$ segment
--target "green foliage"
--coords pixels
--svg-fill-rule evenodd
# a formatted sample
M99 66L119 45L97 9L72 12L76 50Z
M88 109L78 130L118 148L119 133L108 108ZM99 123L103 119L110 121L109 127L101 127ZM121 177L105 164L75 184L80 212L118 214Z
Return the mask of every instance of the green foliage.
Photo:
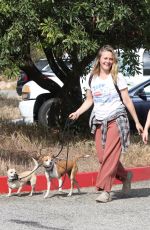
M10 66L9 68L5 68L4 72L3 73L5 77L6 75L8 79L17 79L17 78L19 75L19 68L17 66L13 65L10 69Z
M149 48L150 44L149 38L150 28L150 5L148 0L128 0L124 1L118 0L113 0L109 1L103 0L34 0L0 0L0 63L1 69L15 65L18 66L23 65L27 60L31 58L33 44L40 43L42 47L48 51L46 55L53 53L55 59L59 59L65 50L69 55L71 64L73 65L73 68L71 76L82 75L86 66L92 61L99 46L106 44L112 45L115 49L120 48L126 50L126 54L124 54L125 60L127 64L131 63L129 72L138 71L137 62L134 55L131 55L130 51L140 47ZM66 68L61 67L65 73ZM51 57L46 56L51 60Z
M55 20L54 20L49 17L48 18L43 20L45 21L39 25L41 26L39 27L42 32L41 31L41 35L45 38L45 45L46 47L48 43L49 44L54 45L57 41L59 39L63 38L63 34L60 29L58 25Z
M120 67L120 71L126 76L130 75L133 76L136 74L134 73L140 74L141 72L140 73L139 62L139 56L136 52L136 50L124 50L124 52L120 55L121 59L120 63L121 63ZM142 64L141 62L140 64Z

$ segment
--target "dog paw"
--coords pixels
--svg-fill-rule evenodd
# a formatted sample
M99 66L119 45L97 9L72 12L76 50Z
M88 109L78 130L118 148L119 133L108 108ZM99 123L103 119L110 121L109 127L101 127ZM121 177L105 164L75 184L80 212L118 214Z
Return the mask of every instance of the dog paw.
M66 196L71 197L72 195L72 193L70 193Z
M48 198L48 195L46 195L45 194L44 199Z
M27 195L30 197L32 197L32 194Z
M11 197L11 194L7 194L6 197Z

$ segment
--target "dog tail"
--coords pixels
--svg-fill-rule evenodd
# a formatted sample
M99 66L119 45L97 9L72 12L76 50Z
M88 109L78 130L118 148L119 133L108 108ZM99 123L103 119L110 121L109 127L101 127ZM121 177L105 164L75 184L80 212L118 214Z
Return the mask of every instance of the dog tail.
M21 180L28 177L34 173L41 165L38 164L37 160L35 160L32 156L32 160L34 161L35 166L31 172L30 170L30 172L27 176L19 177L19 180Z
M83 158L87 158L91 156L87 154L88 155L80 155L75 157L75 161L76 160Z
M35 166L31 172L32 173L38 169L40 165L39 165L38 161L34 158L32 156L33 163L34 161Z

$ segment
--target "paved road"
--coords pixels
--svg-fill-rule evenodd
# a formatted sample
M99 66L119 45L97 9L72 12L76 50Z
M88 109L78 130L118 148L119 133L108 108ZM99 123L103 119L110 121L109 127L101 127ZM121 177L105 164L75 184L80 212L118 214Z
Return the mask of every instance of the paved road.
M66 194L61 195L54 191L51 192L51 197L47 199L43 199L43 194L41 193L37 194L32 197L28 197L25 193L20 197L15 196L8 198L4 195L0 195L0 229L7 230L13 229L14 230L44 230L48 229L53 230L118 230L146 230L150 229L150 181L146 181L141 183L135 183L132 185L132 189L128 196L123 197L120 190L120 185L114 187L113 197L113 201L105 204L97 203L94 201L98 194L95 194L95 188L82 188L82 195L75 194L71 197L66 197Z

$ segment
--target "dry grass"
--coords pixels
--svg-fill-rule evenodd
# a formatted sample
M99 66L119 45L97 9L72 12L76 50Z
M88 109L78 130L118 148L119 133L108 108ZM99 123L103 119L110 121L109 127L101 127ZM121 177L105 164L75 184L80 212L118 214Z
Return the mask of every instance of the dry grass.
M31 157L37 158L41 148L42 150L42 154L47 154L48 152L52 152L56 155L58 154L61 148L60 140L61 134L59 131L46 129L46 128L35 125L17 125L7 122L13 119L19 118L20 114L18 108L18 99L7 99L3 97L0 97L0 161L0 175L6 175L6 170L7 166L14 167L19 171L33 168ZM70 135L65 137L65 140L69 142L69 153L68 155L69 159L77 155L84 154L88 154L91 156L88 158L79 160L79 171L96 171L99 167L96 154L94 142L92 137L86 138L82 136L75 136L72 134L68 134ZM124 156L123 162L126 167L143 166L150 165L150 145L143 145L140 137L136 135L132 135L131 140L131 144L128 151ZM68 143L64 142L64 146L62 151L59 157L63 158L67 156L67 144ZM39 173L43 172L42 169L39 169Z
M3 96L0 96L0 120L3 121L8 121L14 119L20 118L20 113L18 107L19 101L17 99L13 98L7 98Z

